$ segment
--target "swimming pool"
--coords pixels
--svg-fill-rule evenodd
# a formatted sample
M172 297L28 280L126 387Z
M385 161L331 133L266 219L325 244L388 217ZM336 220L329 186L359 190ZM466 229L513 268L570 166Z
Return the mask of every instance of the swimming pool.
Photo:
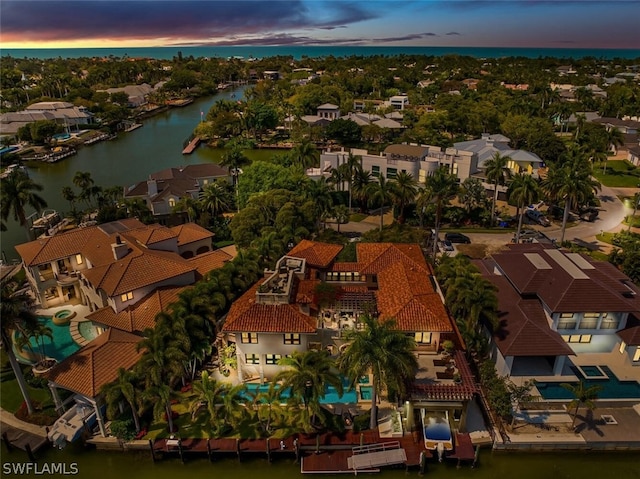
M600 371L606 375L606 380L600 376L595 376L596 370L588 368L583 375L576 367L575 371L577 376L584 378L584 382L587 387L596 385L603 388L598 394L598 399L640 399L640 383L637 381L620 381L611 370L606 366L602 365L597 367ZM560 382L536 382L535 386L544 399L553 400L569 400L573 399L572 393L562 387ZM585 371L585 366L581 366L581 370ZM589 374L594 375L592 379ZM575 385L575 382L570 384Z
M61 361L77 351L81 347L72 339L68 325L59 326L54 323L51 316L39 316L38 320L43 324L51 329L53 340L47 337L43 337L39 342L44 345L44 352L46 356ZM35 353L40 353L40 348L34 338L30 338L30 343Z
M58 140L66 140L70 138L72 136L68 133L61 133L59 134L54 134L52 137L53 139Z
M98 332L93 322L89 321L83 321L78 323L78 330L82 337L90 342L98 336Z
M343 381L344 387L342 396L339 395L337 390L332 386L329 385L325 386L325 395L318 401L322 404L341 403L357 403L357 394L355 390L348 390L348 382L345 378ZM262 385L249 383L251 384L246 384L247 392L254 396L257 393L264 393L268 391L270 387L269 383ZM286 400L291 394L289 388L281 393L281 398Z

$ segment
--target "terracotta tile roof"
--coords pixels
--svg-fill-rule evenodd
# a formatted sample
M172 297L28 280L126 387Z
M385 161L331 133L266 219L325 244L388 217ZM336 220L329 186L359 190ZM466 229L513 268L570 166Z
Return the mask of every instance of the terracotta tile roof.
M178 239L178 246L180 246L202 240L211 238L215 235L207 230L193 223L188 223L181 225L172 227L171 231L177 235Z
M541 302L537 299L523 299L520 295L504 276L492 274L494 269L490 261L475 261L482 275L496 286L498 290L498 315L500 319L500 329L494 333L494 340L503 356L545 356L574 355L573 350L568 346L559 333L550 328Z
M110 383L117 378L117 372L119 368L130 369L138 362L143 352L136 352L137 344L143 339L139 336L115 329L110 329L53 368L46 376L49 380L64 388L91 398L98 396L103 385Z
M307 265L311 267L322 268L327 268L343 248L341 245L322 243L305 240L301 240L287 255L289 256L306 259Z
M221 268L224 264L233 259L231 255L219 249L205 253L204 253L188 259L189 263L196 267L198 273L203 276L211 271L215 269Z
M144 227L123 233L123 236L134 238L142 245L150 245L178 237L176 233L170 229L158 224L154 224L152 225L148 225Z
M280 333L316 333L316 321L308 316L300 312L297 304L291 304L269 305L256 303L256 292L259 286L264 281L259 281L236 301L232 305L225 321L223 332L257 332Z
M104 325L110 327L130 332L141 332L148 328L153 328L155 325L155 318L158 313L162 311L167 311L170 305L178 300L180 292L184 291L187 287L176 287L172 288L161 288L148 295L135 304L116 314L111 307L107 306L87 315L87 319Z
M628 327L625 329L617 332L617 335L629 346L640 346L640 325L632 325L630 328L628 323Z
M78 229L33 241L16 246L16 249L25 263L29 266L44 264L80 253L88 257L93 244L104 244L103 249L108 249L108 253L114 258L109 245L114 242L102 229L114 224L124 231L145 226L144 224L135 219L127 219L101 225ZM97 263L90 259L93 265Z
M108 296L113 296L169 280L196 270L196 266L174 253L162 251L156 251L131 245L130 252L120 260L104 265L82 271L82 275L97 289L103 289Z
M397 262L403 263L407 268L421 271L423 274L431 272L423 256L419 246L415 245L384 243L359 243L356 248L359 263L364 265L360 272L367 274L377 274L388 266Z
M552 246L537 244L525 244L523 245L511 245L503 252L493 255L493 259L521 295L535 295L554 312L595 312L599 311L618 312L640 312L640 290L632 284L628 277L607 262L595 261L584 255L567 253ZM636 292L635 296L629 296L629 292Z
M475 379L468 364L463 351L457 350L455 353L455 363L461 378L461 384L449 384L427 383L414 382L410 387L409 394L412 400L428 400L451 401L471 400L478 391L476 385Z
M315 289L317 285L321 283L319 280L300 280L298 283L296 297L296 303L309 304L314 303L315 299Z

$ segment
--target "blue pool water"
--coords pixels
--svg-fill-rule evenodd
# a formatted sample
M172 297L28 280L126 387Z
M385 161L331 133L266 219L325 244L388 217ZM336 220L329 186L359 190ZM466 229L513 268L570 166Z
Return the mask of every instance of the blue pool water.
M93 322L89 321L83 321L78 323L78 330L81 335L85 339L90 341L96 338L98 334Z
M372 386L361 386L360 391L360 395L362 400L371 400L372 396L373 388Z
M610 369L606 366L599 366L602 371L608 376L608 379L589 379L589 372L585 372L587 378L576 370L578 377L583 377L586 385L589 386L597 385L603 388L598 394L598 399L640 399L640 383L636 381L620 381ZM536 387L544 399L572 400L574 396L568 391L560 386L561 382L537 382Z
M451 431L448 423L445 418L435 417L428 417L427 420L428 420L426 425L424 425L424 438L435 441L447 441L451 440Z
M77 351L80 347L72 338L70 334L69 325L59 326L54 324L51 317L39 316L39 321L51 329L53 337L53 341L47 337L41 338L40 343L44 345L44 351L46 356L54 358L60 361L64 359ZM39 353L40 349L34 338L30 338L30 343L35 353Z
M61 134L56 134L52 136L53 139L60 140L65 140L70 138L72 136L68 133L59 133Z
M342 403L357 403L357 395L355 390L348 390L348 381L344 380L343 383L345 385L342 396L340 396L335 388L329 385L325 386L325 393L324 397L319 399L321 404ZM247 384L247 390L252 394L256 394L256 392L267 392L270 386L267 384L263 385L255 384ZM290 397L290 390L286 390L282 393L281 398L285 399Z

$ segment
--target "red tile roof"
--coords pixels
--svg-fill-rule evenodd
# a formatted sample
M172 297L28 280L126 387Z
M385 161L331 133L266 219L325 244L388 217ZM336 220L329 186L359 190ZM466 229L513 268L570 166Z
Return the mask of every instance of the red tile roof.
M191 258L187 261L191 264L196 267L198 273L203 276L211 271L215 269L221 268L224 264L233 259L231 255L219 249L201 254Z
M155 317L159 312L168 310L169 305L177 301L179 297L179 293L186 289L186 287L176 287L174 288L161 288L148 295L134 305L128 307L119 313L115 313L111 307L107 306L87 315L87 319L104 325L110 327L130 332L141 332L148 328L153 328L155 325Z
M635 327L628 328L617 332L617 335L629 346L640 346L640 326L633 326Z
M171 229L178 237L178 245L181 246L198 241L212 238L214 234L198 225L191 223L187 223L182 225L172 227Z
M307 240L303 240L295 246L287 255L299 258L305 259L308 266L318 268L327 268L343 248L341 245L322 243Z
M314 333L316 329L316 321L300 311L298 304L283 304L273 305L256 303L256 291L263 280L261 280L233 303L225 321L223 332L256 332L279 333Z
M109 329L88 344L53 368L47 375L48 379L63 388L83 395L90 398L95 398L99 394L101 389L104 385L114 381L117 377L118 368L130 369L138 362L143 353L137 351L137 344L143 339L139 336L115 329Z

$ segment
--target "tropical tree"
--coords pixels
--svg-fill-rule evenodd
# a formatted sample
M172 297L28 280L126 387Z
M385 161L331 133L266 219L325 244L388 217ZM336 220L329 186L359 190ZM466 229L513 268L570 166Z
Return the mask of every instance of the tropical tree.
M75 193L70 186L65 186L62 190L62 195L65 200L68 201L72 212L76 211L75 210L75 203L77 199L77 197Z
M317 229L319 229L320 223L321 220L325 219L332 214L333 206L333 201L332 190L326 178L322 177L317 180L312 180L304 192L304 197L312 202L315 215Z
M319 411L320 399L324 397L326 384L334 387L340 396L343 392L343 386L342 381L328 352L324 351L309 350L304 352L294 351L290 357L284 357L278 361L278 365L288 368L276 374L275 382L280 382L283 390L290 388L291 394L302 400L306 411L316 415Z
M283 389L276 382L269 382L269 388L265 391L258 390L254 393L249 395L253 396L252 406L256 413L256 418L260 425L264 434L269 436L273 433L273 429L272 425L274 421L285 416L285 408L283 408L281 398Z
M575 408L572 426L574 429L578 411L581 406L584 406L591 410L595 409L595 401L598 397L598 393L602 390L602 386L598 385L593 385L589 386L582 379L578 384L562 383L561 386L572 394L574 398L568 405L568 409Z
M441 222L443 206L448 203L451 198L455 197L458 192L459 188L456 176L449 173L445 167L440 167L434 174L426 178L425 183L425 188L423 194L428 201L434 203L436 207L435 234L433 249L434 258L437 251L437 243Z
M197 220L200 216L201 204L198 200L194 198L190 195L185 195L176 202L172 209L172 213L177 214L186 213L189 224L190 223Z
M612 127L607 130L607 136L606 134L607 142L607 147L611 150L617 151L617 148L624 145L624 136L622 132L614 127ZM604 169L603 171L606 175L607 158L605 158L604 165Z
M377 425L377 399L382 393L384 389L396 391L400 397L404 394L406 381L414 377L418 367L417 359L414 353L415 345L414 339L397 329L395 319L380 320L369 315L361 315L358 320L364 325L364 329L358 330L347 330L345 339L348 345L339 360L339 368L349 378L352 388L362 376L371 373L373 381L372 388L370 429L374 429Z
M394 181L395 188L394 189L394 199L398 207L399 215L398 222L402 224L405 220L405 212L406 206L414 201L418 192L418 181L409 173L403 171L398 173Z
M38 212L47 207L47 202L37 193L43 190L42 186L36 183L29 177L25 171L17 169L1 180L0 213L2 220L6 221L11 214L25 230L28 242L32 239L26 216L25 207L29 206L33 208Z
M198 419L202 421L212 428L217 431L220 423L220 407L223 403L223 399L228 389L227 385L210 377L207 371L202 371L200 380L194 382L192 386L193 398L190 403L189 409L191 413L192 420Z
M464 205L467 212L469 214L473 208L479 207L483 207L486 203L487 198L485 189L480 180L481 179L469 177L464 180L461 186L460 192L458 196L459 201Z
M28 337L28 331L34 329L38 320L32 309L32 300L25 292L17 292L14 288L7 284L3 284L1 290L1 299L0 304L1 310L0 333L1 345L4 349L7 355L21 392L29 414L33 414L34 410L33 406L21 368L17 361L13 348L12 333L24 337Z
M383 174L380 174L377 182L372 182L367 189L368 197L370 205L375 204L379 206L380 216L380 233L382 233L384 216L383 214L384 208L392 202L395 194L395 186L393 182L387 181Z
M220 161L220 165L227 167L232 177L236 195L236 205L239 211L240 206L238 200L238 190L239 178L241 171L241 167L249 164L249 159L244 155L242 146L236 142L231 142L226 149L227 151Z
M348 205L349 211L351 211L352 205L352 196L353 184L356 173L358 169L361 169L362 161L362 157L359 155L354 155L350 151L345 162L338 167L341 172L342 179L347 182L348 186L348 190L349 196Z
M27 337L24 338L28 345L30 337L34 339L38 347L41 359L44 360L46 356L44 348L44 338L49 338L50 341L53 341L53 332L51 328L40 322L37 322L33 324L29 324L26 330Z
M91 200L92 188L95 184L90 172L85 172L77 171L74 176L72 180L73 184L82 190L80 191L79 198L83 200L87 203L87 206L91 206Z
M122 401L126 401L130 408L135 427L136 433L140 432L140 421L138 411L141 399L141 393L138 389L139 376L135 371L119 368L117 372L117 378L112 382L104 385L101 392L104 395L107 406L107 416L112 419L117 416L120 411Z
M369 185L373 183L374 179L373 175L369 171L358 168L352 180L352 195L360 204L363 211L366 206L367 202L369 189Z
M219 182L214 182L205 186L198 196L204 210L209 211L213 218L231 209L233 201L229 194L229 192L225 185Z
M547 177L542 183L542 189L554 200L564 200L564 210L561 234L561 243L564 242L565 232L570 209L579 206L590 199L594 193L600 189L600 183L591 176L592 172L592 168L585 154L577 148L574 147L567 153L565 162L551 165Z
M526 205L529 205L538 201L541 194L541 190L536 180L529 174L518 173L514 177L510 185L508 192L509 199L516 203L519 213L518 226L516 234L516 243L519 243L525 209Z
M294 163L300 167L305 170L314 166L317 162L317 151L314 144L305 137L292 151Z
M491 225L493 226L495 219L495 206L497 201L498 191L498 185L502 185L510 176L510 171L507 165L511 158L508 156L504 156L497 152L496 152L493 157L486 161L484 167L487 180L493 184L494 188L491 212Z

